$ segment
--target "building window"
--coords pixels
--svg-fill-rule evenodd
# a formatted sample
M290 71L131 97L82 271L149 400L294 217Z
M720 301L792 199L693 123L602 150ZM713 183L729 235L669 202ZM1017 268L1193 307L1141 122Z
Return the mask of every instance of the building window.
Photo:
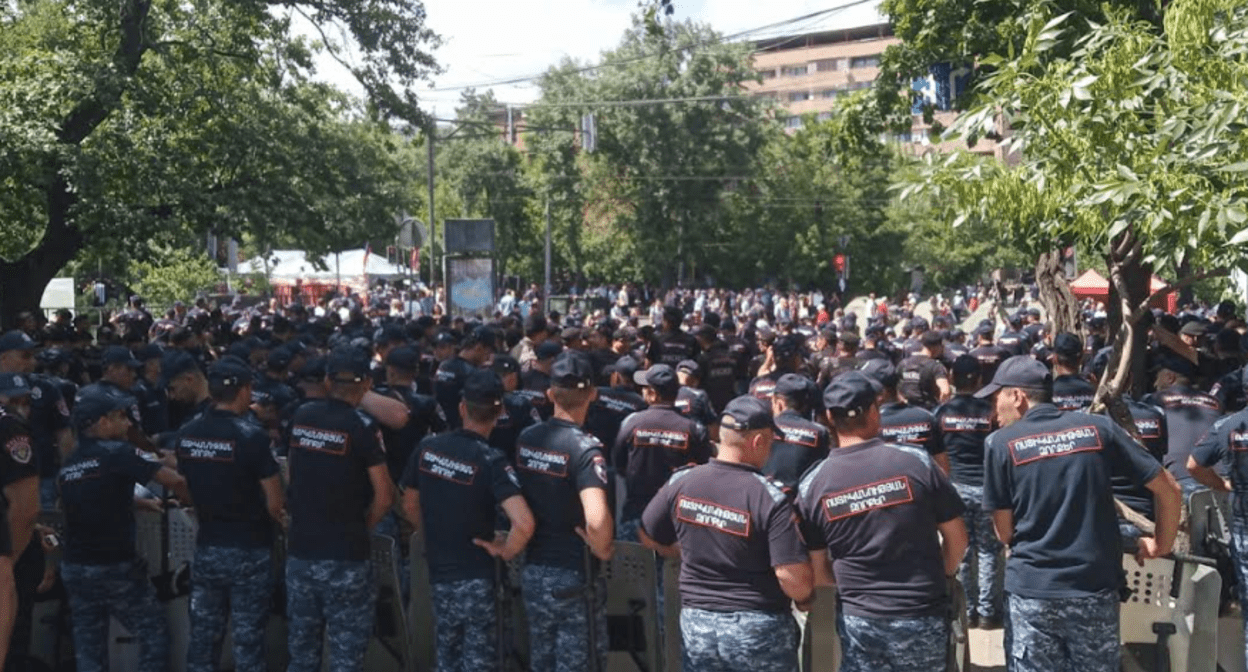
M821 92L821 97L825 99L834 99L838 97L839 93L838 89L826 89Z
M781 74L784 76L802 76L807 74L808 70L808 65L799 65L797 66L786 66L781 69Z
M850 63L850 68L853 69L875 67L879 67L880 63L880 55L878 54L873 55L856 57L851 58Z
M777 73L775 69L770 69L766 70L759 71L759 75L765 80L772 79L776 77Z
M854 82L847 85L846 90L851 91L856 91L871 88L873 83L870 81L857 81L859 82Z
M807 91L796 91L787 93L787 98L789 102L795 102L806 101L811 99L810 93Z
M793 129L800 129L803 124L801 116L792 116L787 118L785 124L786 128Z
M834 59L825 59L814 62L815 67L818 72L834 71L838 70L838 59L832 58Z

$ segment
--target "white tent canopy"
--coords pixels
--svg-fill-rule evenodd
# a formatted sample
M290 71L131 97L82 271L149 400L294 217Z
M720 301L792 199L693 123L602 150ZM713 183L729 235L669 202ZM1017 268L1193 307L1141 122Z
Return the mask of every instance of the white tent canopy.
M375 252L368 254L365 268L365 249L355 249L325 255L322 260L326 270L318 269L303 250L275 250L264 256L256 257L246 262L252 272L264 273L268 264L267 272L270 281L276 283L292 283L296 280L307 282L334 282L341 277L345 283L350 279L371 278L399 279L408 276L408 271L402 266L388 262L384 255L379 255Z

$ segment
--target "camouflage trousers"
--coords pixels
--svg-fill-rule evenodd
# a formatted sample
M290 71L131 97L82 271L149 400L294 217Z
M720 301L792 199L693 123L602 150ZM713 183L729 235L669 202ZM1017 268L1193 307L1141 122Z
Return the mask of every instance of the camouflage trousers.
M496 617L493 580L473 579L431 584L431 597L435 619L436 660L438 672L476 672L497 667L497 650Z
M907 619L852 616L839 609L837 625L842 647L841 672L939 672L945 669L948 640L949 621L942 615Z
M1085 597L1050 599L1031 599L1009 594L1005 624L1006 668L1012 672L1118 672L1120 665L1119 615L1120 601L1116 592L1105 592Z
M1232 542L1232 553L1238 581L1237 589L1241 605L1248 605L1248 521L1233 515L1229 523ZM1244 618L1244 627L1246 655L1248 655L1248 618Z
M264 640L274 583L270 548L237 548L197 546L191 576L190 622L191 626L187 666L188 672L215 672L219 663L218 646L223 639L227 620L232 621L233 657L236 672L263 672L266 668Z
M530 630L530 669L536 672L584 672L590 669L588 654L588 619L585 595L580 591L586 586L582 571L534 565L526 565L522 572L523 597ZM605 604L606 592L605 580L599 577L597 581L597 601L594 609L599 670L604 670L608 644Z
M958 570L959 579L966 591L968 617L1000 618L1002 608L1001 575L1004 569L1001 554L1002 545L996 536L990 513L982 509L983 486L953 484L966 508L962 516L968 531L969 547Z
M733 612L717 612L685 607L681 611L680 626L683 644L683 672L731 672L739 670L750 670L756 672L797 672L798 666L799 630L792 615L749 611Z
M367 561L311 560L289 557L286 568L289 663L288 672L319 672L321 668L322 634L328 640L329 660L328 668L334 672L363 672L364 659L373 630L377 589L372 563Z
M72 631L78 672L102 672L108 669L109 651L109 621L112 616L141 643L138 672L155 672L166 670L169 664L169 631L165 608L157 600L144 563L134 561L107 565L63 564L61 570L71 612Z

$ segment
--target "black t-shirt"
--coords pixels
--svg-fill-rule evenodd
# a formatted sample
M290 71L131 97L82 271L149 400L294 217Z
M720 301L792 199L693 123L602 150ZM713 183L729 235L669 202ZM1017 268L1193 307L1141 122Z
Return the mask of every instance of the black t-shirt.
M785 410L774 418L777 429L768 459L762 470L764 474L777 481L787 488L795 487L802 474L813 464L827 456L832 443L828 429L824 426L804 418L792 410Z
M61 462L56 437L58 432L71 426L70 410L59 386L47 377L40 375L29 376L31 384L29 427L41 478L51 478L56 476Z
M401 428L396 430L380 425L383 442L386 452L386 462L392 479L397 483L402 475L416 445L428 435L444 431L447 424L446 416L442 408L433 397L417 393L413 387L390 388L385 386L374 389L377 393L404 401L408 409L408 422Z
M1234 413L1244 409L1248 399L1248 386L1245 386L1245 378L1248 374L1248 365L1226 373L1220 377L1210 389L1210 394L1218 400L1225 412Z
M434 382L434 395L443 410L449 427L454 428L460 427L462 423L458 409L462 396L463 384L469 374L473 372L476 368L473 364L457 355L440 363L437 369Z
M727 343L717 340L709 346L698 359L699 367L701 371L701 387L709 397L713 413L719 413L736 396L735 389L739 366L739 357L731 352Z
M992 420L994 409L991 402L970 395L958 394L937 408L934 415L944 449L949 454L951 479L956 483L971 486L982 486L984 471L984 441L993 428Z
M1119 588L1121 580L1121 543L1112 499L1111 474L1120 473L1143 486L1160 472L1160 465L1122 429L1105 417L1058 410L1049 403L1031 407L1022 419L991 434L986 441L984 505L985 511L1012 510L1014 519L1014 533L1006 570L1005 591L1031 599L1056 599L1082 597Z
M937 527L961 515L965 507L946 476L926 453L916 448L873 439L853 446L838 448L804 475L798 487L798 503L805 538L811 550L826 549L833 565L838 594L846 613L864 617L909 618L945 615L948 600L942 552Z
M402 476L401 486L419 491L421 500L422 527L426 540L426 554L432 582L442 582L493 578L494 560L485 550L473 544L473 539L491 540L494 536L495 508L507 499L521 494L519 480L501 451L488 445L483 436L462 429L423 440Z
M627 488L622 516L625 521L638 518L652 497L667 480L675 469L685 465L705 463L711 456L711 449L706 427L700 422L683 416L672 406L659 404L629 416L623 423L615 441L612 453L612 465L616 471L624 476Z
M583 560L584 544L574 529L585 524L579 492L592 487L607 490L609 481L606 462L598 440L575 425L560 419L551 419L529 428L522 433L518 441L516 468L522 488L536 521L536 531L527 548L526 560L528 564L569 569L581 569Z
M880 405L880 438L887 442L912 444L923 448L931 455L937 455L946 451L935 416L928 410L901 402Z
M140 411L142 418L142 429L145 434L153 437L159 434L169 431L168 398L165 390L154 387L143 379L138 379L131 390L141 406Z
M550 419L553 415L554 410L553 403L546 394L551 385L551 378L547 373L534 369L529 369L521 374L521 389L517 391L520 395L524 396L538 413L542 421Z
M1248 410L1238 412L1216 422L1205 437L1194 448L1191 455L1199 465L1207 467L1217 467L1229 465L1229 474L1232 490L1232 508L1234 517L1241 520L1248 517Z
M1079 375L1069 374L1054 377L1052 399L1053 403L1058 409L1063 411L1084 410L1092 404L1096 389L1088 380Z
M202 545L236 548L269 548L273 539L273 524L267 512L266 500L260 481L278 474L278 466L270 449L270 439L265 429L234 413L214 408L194 419L180 430L174 445L179 470L186 478L194 503L199 523L197 541Z
M631 389L600 387L595 401L591 402L584 428L606 446L612 446L625 418L633 413L646 409L647 405L642 397Z
M1011 356L1026 354L1031 346L1030 342L1024 333L1015 331L1006 331L997 337L996 343L999 348L1005 351Z
M0 406L0 490L7 486L27 478L39 476L38 459L34 451L31 433L28 424L19 416L11 413ZM3 492L0 492L0 499L5 499Z
M787 614L790 602L775 576L774 567L808 562L808 556L791 503L778 485L751 466L712 459L708 464L676 471L646 507L640 524L647 535L662 545L681 543L680 597L682 606L719 612L752 611Z
M718 424L718 418L713 408L708 394L701 389L682 386L679 391L675 403L675 407L681 414L698 421L707 426Z
M140 456L133 444L122 441L102 441L82 436L76 449L66 460L57 480L65 516L65 533L64 558L66 562L93 565L123 563L135 558L134 485L150 482L160 468L160 464Z
M1137 402L1128 398L1126 402L1140 436L1141 442L1152 457L1160 463L1167 449L1167 429L1165 413L1157 407ZM1137 484L1124 474L1115 472L1111 478L1114 496L1129 507L1152 520L1154 519L1154 498L1152 492L1142 485Z
M1009 352L995 345L984 345L973 349L968 353L977 359L980 365L980 372L981 378L980 382L985 384L991 381L997 369L1001 363L1011 355Z
M749 388L749 394L770 403L775 390L776 385L779 379L788 372L779 371L777 370L764 375L755 377L750 383Z
M947 370L939 361L925 355L911 355L902 361L898 367L899 382L897 388L898 393L909 403L929 410L935 408L940 398L940 390L936 381L948 378Z
M691 334L678 329L671 332L661 332L654 337L646 354L652 364L663 363L675 368L682 361L688 359L696 359L700 353L696 339Z
M1168 449L1162 464L1179 480L1192 480L1186 467L1187 459L1196 443L1204 436L1222 414L1221 407L1216 398L1190 386L1173 386L1147 396L1141 401L1162 408L1166 415L1168 438Z
M367 527L367 516L374 494L367 469L385 463L385 452L378 429L366 415L339 399L321 399L303 405L292 420L289 448L289 555L300 559L366 561L371 555L370 531Z
M541 422L541 417L525 395L517 392L511 392L504 395L502 410L488 439L489 445L501 451L509 462L514 462L517 442L521 433L529 427Z

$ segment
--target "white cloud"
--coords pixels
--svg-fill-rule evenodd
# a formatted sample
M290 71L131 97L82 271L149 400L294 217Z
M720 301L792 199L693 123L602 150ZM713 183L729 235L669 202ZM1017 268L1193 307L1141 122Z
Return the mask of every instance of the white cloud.
M459 99L459 90L444 90L478 84L478 90L493 89L500 102L529 103L540 94L535 84L479 86L499 81L537 75L567 57L590 63L597 62L601 52L614 47L631 23L631 16L637 9L636 0L552 0L520 2L496 0L425 0L428 26L443 37L444 43L434 54L446 71L434 77L431 90L418 89L425 108L448 117ZM842 5L853 0L675 0L675 18L707 22L719 32L730 35ZM880 21L878 10L879 0L869 0L865 4L757 34L761 37L863 25ZM358 94L360 89L341 66L324 56L317 61L321 77ZM301 31L311 35L311 27L304 25Z

